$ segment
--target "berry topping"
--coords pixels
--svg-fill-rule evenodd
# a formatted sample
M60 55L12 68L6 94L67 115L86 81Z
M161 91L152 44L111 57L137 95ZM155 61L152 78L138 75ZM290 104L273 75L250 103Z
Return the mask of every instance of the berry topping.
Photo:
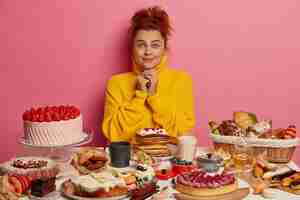
M32 108L30 110L26 110L23 114L22 117L24 121L39 122L50 122L64 120L74 119L78 117L80 115L80 111L77 107L73 106L65 105L61 105L59 106L48 106L44 107Z
M39 160L31 160L27 161L19 160L15 160L14 162L13 160L12 166L16 168L28 169L31 168L41 168L47 166L48 162L49 161Z

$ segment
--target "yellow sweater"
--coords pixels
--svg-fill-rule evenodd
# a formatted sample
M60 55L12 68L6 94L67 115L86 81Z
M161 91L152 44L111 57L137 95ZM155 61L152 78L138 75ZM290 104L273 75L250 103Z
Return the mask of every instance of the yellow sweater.
M194 99L192 89L192 81L189 75L182 71L170 69L167 64L167 58L163 57L160 64L156 68L158 75L158 82L156 94L149 96L147 92L136 90L136 75L140 70L136 64L133 65L134 70L133 72L118 74L113 76L108 82L105 94L105 104L104 117L102 127L103 132L107 139L111 141L129 141L139 129L146 128L157 127L166 129L170 136L177 137L191 131L195 124L194 105Z

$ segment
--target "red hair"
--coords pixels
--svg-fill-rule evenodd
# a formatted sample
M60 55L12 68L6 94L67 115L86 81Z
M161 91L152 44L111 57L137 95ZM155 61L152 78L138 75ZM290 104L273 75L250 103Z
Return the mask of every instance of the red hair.
M161 8L157 6L153 7L142 9L136 12L131 19L131 22L130 33L132 44L136 35L139 30L156 30L160 32L165 41L165 47L167 47L167 43L169 38L171 34L172 28L170 24L170 22L168 14Z

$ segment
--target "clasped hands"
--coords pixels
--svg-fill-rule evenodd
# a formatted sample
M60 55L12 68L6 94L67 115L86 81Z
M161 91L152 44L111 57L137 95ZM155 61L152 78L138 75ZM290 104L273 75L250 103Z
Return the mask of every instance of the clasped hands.
M158 78L155 70L153 69L149 70L146 70L142 72L138 75L137 76L137 89L143 91L147 92L152 95L156 93L156 89L158 81Z

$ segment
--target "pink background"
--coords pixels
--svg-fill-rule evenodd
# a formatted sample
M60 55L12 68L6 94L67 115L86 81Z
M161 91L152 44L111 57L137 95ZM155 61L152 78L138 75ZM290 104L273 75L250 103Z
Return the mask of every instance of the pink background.
M255 112L261 118L272 119L274 126L284 128L291 124L300 125L300 86L299 82L300 66L299 54L300 50L300 3L296 0L278 1L268 0L236 1L232 0L222 1L166 1L136 0L126 1L76 0L27 1L0 0L0 84L1 88L0 109L1 113L0 118L1 148L0 161L6 160L22 149L15 140L22 135L22 121L21 116L24 110L32 106L70 104L78 105L83 113L85 126L94 129L98 133L94 142L99 145L102 139L99 133L103 113L104 91L108 78L113 74L129 70L129 54L126 41L129 18L137 9L151 5L162 5L172 17L175 32L170 42L171 49L170 58L173 67L182 68L190 72L194 80L194 91L196 100L197 130L202 145L208 145L207 126L208 119L220 120L231 119L233 110L243 110ZM295 156L296 161L300 162L300 158Z

